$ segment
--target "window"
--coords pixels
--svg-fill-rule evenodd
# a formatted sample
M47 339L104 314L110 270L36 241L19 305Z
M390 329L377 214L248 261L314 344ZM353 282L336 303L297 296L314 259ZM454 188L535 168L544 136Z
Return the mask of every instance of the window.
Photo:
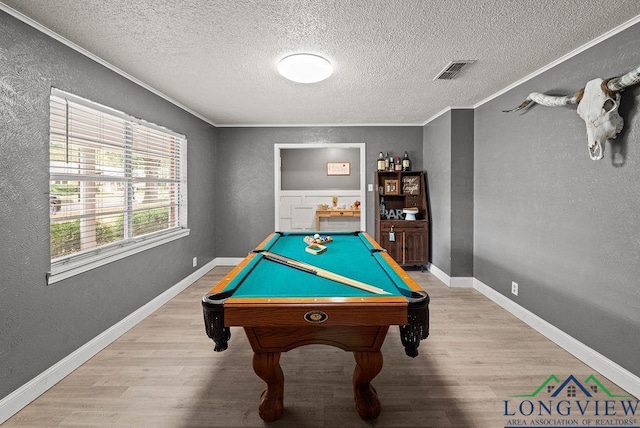
M166 129L59 90L53 88L50 100L50 193L49 197L51 270L49 284L154 246L188 235L186 208L186 137Z

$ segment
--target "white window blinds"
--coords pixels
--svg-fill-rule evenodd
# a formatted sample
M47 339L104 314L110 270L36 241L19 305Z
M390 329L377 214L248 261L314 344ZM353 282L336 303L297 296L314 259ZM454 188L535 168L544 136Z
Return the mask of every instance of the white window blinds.
M75 264L82 260L109 254L115 249L148 240L170 232L186 228L186 137L70 94L53 89L50 101L50 240L52 271L56 265Z

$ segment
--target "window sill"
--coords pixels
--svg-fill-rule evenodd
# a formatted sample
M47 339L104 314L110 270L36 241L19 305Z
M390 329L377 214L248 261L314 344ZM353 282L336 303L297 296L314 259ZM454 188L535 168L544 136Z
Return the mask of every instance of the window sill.
M129 242L121 246L117 246L96 251L83 256L51 262L51 271L47 275L47 284L50 285L107 264L175 240L188 236L191 230L187 229L178 229L169 232L145 238L138 241Z

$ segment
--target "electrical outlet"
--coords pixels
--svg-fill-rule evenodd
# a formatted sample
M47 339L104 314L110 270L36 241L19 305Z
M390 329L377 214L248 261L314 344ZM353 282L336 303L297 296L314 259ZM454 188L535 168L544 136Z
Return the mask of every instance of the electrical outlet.
M368 191L371 192L373 191L373 184L368 184Z
M197 265L197 257L194 257L193 260L193 267L196 267Z
M518 296L518 283L512 281L511 291L513 295Z

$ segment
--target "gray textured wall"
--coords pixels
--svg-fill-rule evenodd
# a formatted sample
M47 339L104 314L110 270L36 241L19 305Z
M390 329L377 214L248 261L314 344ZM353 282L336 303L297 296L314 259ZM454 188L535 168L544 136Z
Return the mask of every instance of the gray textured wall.
M455 109L450 112L452 116L451 143L451 268L450 277L473 277L473 209L474 149L474 113L472 109Z
M215 258L214 220L215 180L213 164L215 160L215 131L213 127L43 34L0 11L0 193L0 338L0 399L22 385L193 272L191 261L197 255L201 265ZM185 134L188 139L189 218L190 236L49 286L44 282L49 266L48 179L49 98L51 85Z
M640 371L640 210L640 85L627 89L622 96L621 114L625 120L625 129L617 140L617 150L625 162L612 161L613 149L608 143L605 159L594 162L588 157L585 126L576 113L576 107L551 107L535 106L525 113L504 114L501 110L518 106L531 91L561 94L574 93L590 79L611 77L628 71L640 65L640 25L635 25L489 102L475 109L475 210L474 277L481 281L637 375ZM511 280L519 283L519 297L510 295Z
M474 152L474 113L472 109L452 109L424 126L423 137L424 166L426 170L428 194L431 208L431 263L451 277L473 277L473 188Z
M366 143L366 171L367 183L374 183L374 174L378 153L388 151L401 155L407 149L412 160L413 169L418 170L422 168L422 127L285 127L281 128L217 128L218 154L216 216L216 242L219 248L225 248L225 256L234 257L245 256L262 239L272 232L274 227L274 143ZM374 235L373 192L367 192L367 231Z
M452 199L451 188L452 173L451 166L451 133L452 113L450 110L424 126L423 130L424 150L424 168L426 172L426 178L431 219L430 228L431 263L447 274L451 276L451 203Z
M360 189L360 150L356 148L309 148L307 149L287 149L281 150L281 182L282 190L356 190ZM327 175L327 162L350 162L350 175L331 176Z

